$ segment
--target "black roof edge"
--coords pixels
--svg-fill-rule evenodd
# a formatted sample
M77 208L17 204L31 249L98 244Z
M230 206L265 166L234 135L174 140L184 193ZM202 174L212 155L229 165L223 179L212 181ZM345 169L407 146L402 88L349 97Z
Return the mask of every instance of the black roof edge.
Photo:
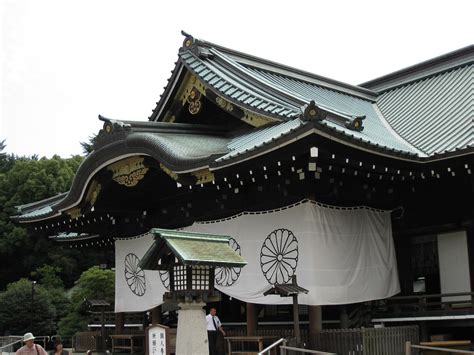
M79 167L75 175L69 191L61 195L61 199L56 196L29 204L33 207L27 212L20 210L19 213L27 213L31 210L37 209L41 207L51 206L52 211L43 215L38 219L48 219L54 217L58 212L79 205L86 192L86 188L92 177L92 174L118 158L134 155L145 155L153 158L161 163L172 171L176 171L179 174L184 174L183 169L193 171L209 165L217 156L214 154L196 161L190 162L185 166L181 166L163 156L158 157L155 151L144 142L142 146L130 146L127 137L119 137L119 140L114 141L103 146L89 154ZM21 214L11 217L17 221L31 222L37 220L37 216L29 218L22 218ZM185 177L178 177L178 182L186 183ZM162 125L170 125L167 122ZM174 124L178 126L183 124Z
M261 65L268 66L289 72L322 82L320 85L324 87L324 82L332 86L340 87L339 91L343 93L353 95L345 90L357 92L364 95L369 96L375 101L377 94L377 92L367 88L346 83L322 76L290 66L238 51L207 41L195 38L183 31L181 32L187 38L191 38L193 42L196 46L201 46L216 49L230 56L239 63L244 62L248 65L257 68L262 68ZM327 89L336 90L338 88L330 87Z
M470 45L419 63L396 71L363 83L359 84L359 86L380 92L402 85L450 70L474 62L474 45Z
M49 236L48 238L53 240L57 242L71 242L76 241L94 239L99 238L102 236L100 234L96 234L82 233L79 234L75 237L67 237L69 236L63 237L60 235L65 234L71 234L69 233L59 233L61 234Z
M56 203L65 198L69 192L70 191L67 191L50 197L23 205L19 205L15 206L18 212L23 213L27 213L32 211L38 208L38 207L42 208Z
M330 138L337 141L341 144L351 146L356 149L360 149L376 155L381 155L396 160L403 160L408 162L421 164L430 163L460 157L460 156L474 154L474 146L469 146L465 148L447 152L441 153L426 157L420 157L413 153L393 149L380 145L367 142L339 131L334 128L313 120L309 125L305 125L292 129L286 134L262 146L260 146L244 154L240 154L218 162L209 165L210 169L213 171L237 164L250 158L251 159L266 153L267 151L277 147L281 147L283 143L282 140L286 141L290 141L307 131L316 130L327 134L333 138Z
M167 103L170 96L174 92L176 83L181 75L183 67L182 62L179 57L175 63L175 66L171 72L171 76L168 80L167 84L164 88L164 90L156 104L155 108L152 110L152 114L148 118L149 121L156 121L161 116L163 107Z
M130 132L140 132L144 130L149 133L159 132L162 133L172 133L193 134L197 133L216 134L225 134L229 130L222 126L214 126L199 124L168 122L146 121L118 120L112 119L99 115L99 120L112 124L117 123L121 125L126 126L130 129Z

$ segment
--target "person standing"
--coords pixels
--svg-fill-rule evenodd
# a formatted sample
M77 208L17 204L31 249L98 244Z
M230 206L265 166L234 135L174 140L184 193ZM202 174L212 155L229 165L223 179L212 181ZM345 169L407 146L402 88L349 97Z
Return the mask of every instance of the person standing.
M33 343L35 338L32 333L26 333L23 338L24 346L17 350L15 354L18 355L48 355L46 351L41 345Z
M222 325L219 319L216 314L216 308L210 308L209 314L206 317L207 329L208 337L209 355L218 355L216 346L218 334L220 331L224 337L225 336L225 332L222 327Z
M59 342L56 342L54 346L54 350L53 350L51 355L69 355L69 352L65 350L64 350L62 342L58 341Z

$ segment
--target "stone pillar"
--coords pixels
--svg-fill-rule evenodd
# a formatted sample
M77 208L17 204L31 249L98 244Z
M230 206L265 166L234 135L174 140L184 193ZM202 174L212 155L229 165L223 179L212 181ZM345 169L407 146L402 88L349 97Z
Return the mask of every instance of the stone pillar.
M321 333L322 329L322 306L308 306L309 329L309 342L310 348L316 350L316 340L317 336Z
M162 320L161 313L161 306L157 306L151 310L151 318L152 324L161 324Z
M115 313L115 334L123 334L124 330L124 318L125 320L124 313L122 312L118 313Z
M185 355L194 355L192 354L208 355L209 353L207 331L205 315L203 308L206 304L202 302L185 302L177 304L180 308L179 312L176 341L176 354Z
M254 336L256 335L257 323L257 314L256 305L251 303L246 303L246 311L247 331L247 336Z

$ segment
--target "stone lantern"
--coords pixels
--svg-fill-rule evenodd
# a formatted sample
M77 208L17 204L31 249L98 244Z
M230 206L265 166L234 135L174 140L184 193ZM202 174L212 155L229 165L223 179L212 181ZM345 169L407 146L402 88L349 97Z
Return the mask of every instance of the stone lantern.
M164 301L177 301L180 308L178 322L176 350L178 354L208 354L207 333L205 315L202 309L207 301L219 300L218 294L214 290L214 272L216 267L242 267L246 265L245 260L228 245L230 237L226 236L160 229L151 229L155 241L140 262L140 268L147 270L160 270L169 272L170 291L165 294Z

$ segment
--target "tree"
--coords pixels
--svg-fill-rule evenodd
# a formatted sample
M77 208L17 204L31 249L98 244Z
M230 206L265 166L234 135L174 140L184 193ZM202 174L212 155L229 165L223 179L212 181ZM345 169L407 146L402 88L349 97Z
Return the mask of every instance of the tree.
M31 281L26 279L20 279L19 281L9 284L6 291L0 294L0 333L21 334L28 332L32 332L35 334L50 334L54 333L56 326L54 321L56 314L54 306L50 302L48 294L41 285L35 284Z
M94 146L96 142L97 136L98 135L93 135L89 137L89 141L87 142L81 142L80 144L82 148L84 154L87 155L91 153L94 149Z
M80 308L84 300L89 299L98 299L105 300L112 304L113 304L115 296L115 274L112 270L106 269L102 269L97 266L94 266L83 272L72 295L72 303L76 310Z
M65 292L63 280L58 276L62 268L48 265L44 265L31 273L32 278L38 281L38 282L49 295L49 298L56 311L55 324L62 318L66 316L69 312L71 303Z
M1 173L8 170L12 165L14 159L14 155L9 155L2 151L6 148L5 140L1 141L0 142L0 173Z
M0 268L0 289L4 289L5 285L22 277L28 276L30 271L50 262L47 251L52 249L52 242L44 238L33 239L28 237L25 229L12 223L10 216L17 214L15 206L32 202L56 195L69 189L76 170L81 162L83 157L77 156L65 160L55 155L52 159L16 157L12 158L12 165L7 169L0 169L0 260L2 260L2 268Z
M113 304L115 293L115 276L113 271L93 266L82 274L73 290L71 299L72 303L70 312L59 322L59 329L58 333L63 337L73 336L76 332L87 329L87 325L88 315L87 310L84 306L84 300L99 299L105 300Z
M38 268L31 273L32 278L38 281L41 285L47 289L64 289L64 283L58 275L62 268L49 265L44 265Z

